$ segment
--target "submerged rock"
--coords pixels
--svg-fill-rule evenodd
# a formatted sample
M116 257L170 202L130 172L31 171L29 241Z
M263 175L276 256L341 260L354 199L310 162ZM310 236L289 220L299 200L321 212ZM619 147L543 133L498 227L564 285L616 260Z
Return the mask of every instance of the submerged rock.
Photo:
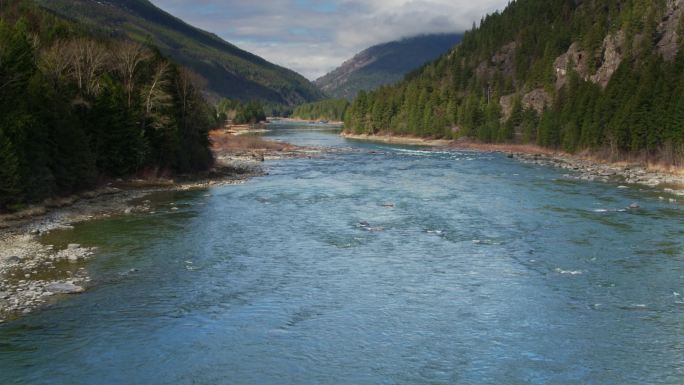
M75 294L84 292L86 290L82 287L71 283L65 282L63 283L54 283L47 285L46 290L52 293L57 294Z

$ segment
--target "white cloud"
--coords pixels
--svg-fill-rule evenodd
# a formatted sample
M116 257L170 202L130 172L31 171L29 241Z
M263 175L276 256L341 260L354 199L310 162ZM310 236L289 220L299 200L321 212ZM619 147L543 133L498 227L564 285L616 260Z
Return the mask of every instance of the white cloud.
M156 5L193 25L217 34L228 41L275 63L292 69L311 79L321 76L358 52L372 45L424 33L464 31L486 14L505 7L509 0L293 0L247 1L241 0L152 0Z

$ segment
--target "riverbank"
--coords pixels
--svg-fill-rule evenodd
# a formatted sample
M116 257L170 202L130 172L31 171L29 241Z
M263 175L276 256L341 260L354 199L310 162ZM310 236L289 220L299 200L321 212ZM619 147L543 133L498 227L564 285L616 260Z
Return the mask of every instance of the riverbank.
M276 159L314 156L319 150L263 140L255 137L237 135L226 130L211 132L212 148L217 164L209 171L194 175L181 175L173 179L165 178L130 179L114 181L97 189L68 197L50 200L17 213L0 216L0 322L28 313L64 295L77 294L86 290L91 281L84 263L97 254L97 250L73 244L60 248L41 242L41 237L55 230L70 229L75 223L121 215L142 214L151 212L150 201L144 198L150 194L163 191L179 191L242 183L250 178L267 174L261 162L268 159Z
M268 132L267 123L260 123L256 124L229 125L228 125L223 129L218 131L223 131L229 134L237 136L241 135L245 135L263 133Z
M34 206L19 213L0 216L0 321L28 313L62 295L75 294L85 291L90 281L84 262L96 255L97 250L74 244L61 248L41 243L41 237L55 230L70 229L76 223L119 215L150 212L149 201L144 200L147 195L162 191L178 191L205 188L212 186L241 183L247 179L265 173L256 161L223 162L210 171L194 177L187 176L175 179L122 180L100 188L73 196L54 200L47 204Z
M340 135L347 139L368 141L401 145L410 145L434 147L446 147L453 144L453 140L439 139L431 139L407 136L381 135L353 134L344 132Z
M668 167L658 164L643 163L635 161L625 161L613 162L589 153L573 154L532 145L508 144L491 144L479 143L467 140L455 140L448 146L454 149L504 153L515 159L525 163L554 167L573 172L565 177L582 180L608 182L613 181L627 184L644 185L656 188L661 188L666 192L684 196L684 169L676 167Z
M301 124L316 125L331 126L340 127L344 125L344 121L328 121L314 120L310 120L295 118L280 118L276 120L271 120L272 123L280 123Z
M512 144L490 144L461 139L457 140L429 139L406 136L376 135L361 135L342 133L342 136L349 139L371 141L394 144L414 145L483 152L492 152L503 153L524 163L555 167L570 171L566 176L570 178L588 181L614 181L627 184L645 185L650 187L661 188L666 192L684 197L684 169L676 167L666 167L662 165L622 161L618 162L612 162L588 153L576 155L541 147L534 145Z

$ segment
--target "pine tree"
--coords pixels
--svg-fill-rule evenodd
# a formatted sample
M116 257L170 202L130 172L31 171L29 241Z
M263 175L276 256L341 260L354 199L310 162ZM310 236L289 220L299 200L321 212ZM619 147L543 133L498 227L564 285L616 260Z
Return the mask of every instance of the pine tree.
M23 199L22 190L20 186L19 163L15 150L9 138L4 133L2 128L0 128L0 210L7 210L12 208Z

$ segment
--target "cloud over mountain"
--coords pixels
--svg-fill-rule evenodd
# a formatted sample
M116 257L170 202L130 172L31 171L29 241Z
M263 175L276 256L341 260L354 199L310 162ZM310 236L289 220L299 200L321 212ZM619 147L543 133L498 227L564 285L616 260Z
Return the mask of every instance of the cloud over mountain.
M327 72L355 53L372 45L424 33L456 32L469 29L474 21L479 21L482 16L504 7L509 0L277 0L250 2L239 0L152 0L155 4L192 24L215 33L228 41L269 60L298 71L312 80Z

